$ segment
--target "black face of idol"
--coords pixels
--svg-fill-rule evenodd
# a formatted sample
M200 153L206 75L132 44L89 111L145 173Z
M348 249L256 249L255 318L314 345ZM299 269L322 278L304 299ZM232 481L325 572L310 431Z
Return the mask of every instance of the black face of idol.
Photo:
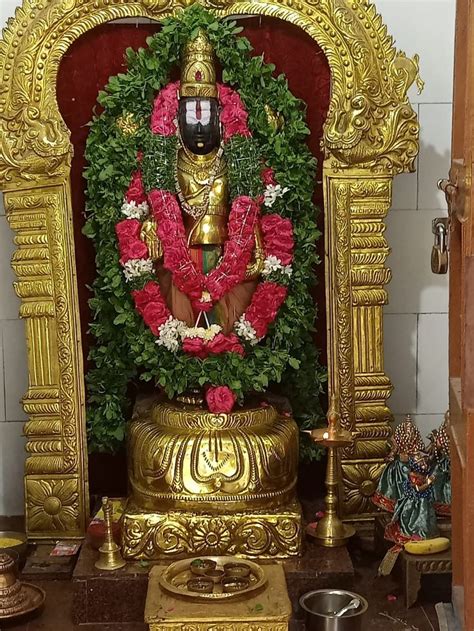
M206 155L219 146L220 142L219 105L217 99L200 97L185 97L180 99L179 104L179 125L182 139L186 147L193 153L199 155Z

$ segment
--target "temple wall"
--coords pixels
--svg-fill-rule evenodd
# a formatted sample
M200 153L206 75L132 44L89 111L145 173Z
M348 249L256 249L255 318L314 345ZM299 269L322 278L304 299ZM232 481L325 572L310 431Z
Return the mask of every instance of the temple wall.
M387 221L387 236L393 252L387 262L393 271L393 280L389 286L390 304L384 312L386 369L396 388L389 404L398 420L405 412L412 412L424 436L440 422L447 405L447 331L448 285L446 276L434 276L430 270L430 257L432 242L431 219L447 214L444 196L436 190L436 180L446 176L449 168L454 24L455 3L451 0L378 0L377 6L398 46L410 56L419 52L421 73L427 85L421 96L412 91L411 100L419 115L421 126L421 146L417 174L398 176L394 186L394 204ZM18 319L19 302L12 289L13 274L10 268L10 259L13 249L11 232L6 222L0 200L0 514L20 514L23 509L22 481L23 451L22 425L25 417L18 401L26 389L26 354L23 323ZM18 0L0 0L0 29L13 12Z

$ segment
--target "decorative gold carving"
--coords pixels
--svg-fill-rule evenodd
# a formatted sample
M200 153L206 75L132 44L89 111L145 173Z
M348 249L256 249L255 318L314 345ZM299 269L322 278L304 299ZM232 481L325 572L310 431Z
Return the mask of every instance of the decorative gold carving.
M52 532L45 529L52 522L35 523L35 534L43 536L76 536L84 527L87 510L87 489L83 376L79 329L69 180L72 151L70 135L57 108L56 79L60 61L73 42L90 29L114 19L142 16L159 21L189 5L191 0L63 0L25 0L5 29L0 44L0 186L5 189L7 214L18 248L11 261L18 278L15 288L22 301L19 314L27 320L30 382L24 405L29 418L25 432L32 443L36 435L43 443L31 448L27 463L27 504L31 476L77 476L80 520L75 531L63 530L63 523L55 522ZM273 16L298 26L320 44L331 68L331 101L322 140L326 158L323 169L325 202L327 297L331 391L337 392L343 426L357 431L359 423L372 423L385 432L392 415L385 404L391 389L383 370L382 305L388 301L384 286L390 275L383 265L389 250L384 238L383 219L390 205L392 175L413 170L418 147L418 122L407 98L407 90L414 81L421 88L417 55L411 60L396 49L373 4L365 0L284 0L268 1L203 0L203 4L219 16L257 14ZM384 440L372 440L364 453L362 436L344 459L344 476L370 456L370 462L382 462ZM344 506L349 514L369 507L352 493ZM56 449L59 426L62 448L60 455L42 453L48 442ZM43 392L57 389L55 396L42 397ZM122 128L125 133L132 133L127 121ZM353 491L348 477L344 488ZM55 428L48 437L47 427Z
M26 464L26 508L28 533L47 537L65 533L71 537L81 536L85 523L88 502L87 491L83 484L86 454L85 431L83 415L82 356L75 350L78 330L77 290L74 284L74 252L71 220L64 213L67 196L63 185L31 189L26 195L23 191L7 193L5 197L8 222L16 232L15 241L18 247L12 258L12 265L18 278L14 288L23 301L20 314L25 319L28 344L29 388L22 402L30 420L25 425L27 459ZM54 517L46 510L52 501L40 503L41 494L53 494L58 491L63 507ZM55 474L65 478L47 480L46 474ZM73 486L75 494L73 500L70 491ZM37 475L46 477L40 481L36 480Z
M80 501L80 493L78 487L79 480L75 478L52 480L36 479L29 477L26 481L27 500L26 504L29 532L33 535L49 532L65 532L76 533L80 531L82 519Z
M208 554L217 555L240 555L263 558L285 558L298 555L301 548L301 509L296 502L283 509L263 511L248 511L231 513L217 517L213 515L186 511L154 512L142 511L133 504L127 507L123 521L123 554L126 559L151 559L168 558L184 555Z
M229 414L213 414L205 410L167 402L154 404L148 409L141 407L130 427L128 448L129 462L129 481L134 503L144 509L154 510L177 509L204 511L218 515L246 509L279 509L293 499L296 485L298 454L298 428L291 418L278 416L272 406L238 410Z

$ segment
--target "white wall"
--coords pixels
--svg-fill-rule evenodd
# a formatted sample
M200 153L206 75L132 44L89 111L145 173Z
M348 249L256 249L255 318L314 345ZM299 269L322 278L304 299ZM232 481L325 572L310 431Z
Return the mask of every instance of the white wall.
M419 53L421 75L426 84L421 96L412 88L411 100L418 113L421 126L421 139L417 173L397 177L394 186L394 203L387 220L387 238L393 251L387 262L393 272L393 279L388 287L390 303L386 308L384 317L386 370L396 388L389 402L397 420L406 412L413 415L424 437L434 427L440 424L448 405L448 278L430 273L430 258L433 241L431 222L433 218L447 215L444 195L435 188L437 180L448 175L450 158L455 4L454 0L378 0L377 5L398 47L409 55Z
M397 418L408 411L414 415L424 435L440 422L447 405L447 276L433 276L430 271L430 256L432 241L431 218L446 214L443 196L436 191L436 180L447 175L449 164L453 56L454 0L378 0L377 5L398 47L410 55L420 53L422 76L427 85L420 97L413 90L412 101L419 114L421 125L421 147L417 174L400 176L395 182L394 208L389 214L387 236L393 251L388 263L393 268L393 282L389 285L390 303L385 314L386 368L396 388L390 404ZM22 485L23 449L22 426L24 415L18 402L26 389L27 375L23 323L17 319L19 302L12 289L13 274L10 269L12 235L0 206L0 514L17 514L23 511ZM0 27L13 14L17 0L0 0Z

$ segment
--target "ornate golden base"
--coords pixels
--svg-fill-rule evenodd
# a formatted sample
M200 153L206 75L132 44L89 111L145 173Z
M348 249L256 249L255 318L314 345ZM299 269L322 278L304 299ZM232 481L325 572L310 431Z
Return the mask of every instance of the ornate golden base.
M237 512L225 515L214 515L182 511L150 512L141 510L131 503L127 507L123 519L123 556L127 559L172 559L188 556L205 554L220 555L243 555L248 557L269 558L285 558L300 555L302 540L302 521L301 506L295 501L287 507L271 510Z

